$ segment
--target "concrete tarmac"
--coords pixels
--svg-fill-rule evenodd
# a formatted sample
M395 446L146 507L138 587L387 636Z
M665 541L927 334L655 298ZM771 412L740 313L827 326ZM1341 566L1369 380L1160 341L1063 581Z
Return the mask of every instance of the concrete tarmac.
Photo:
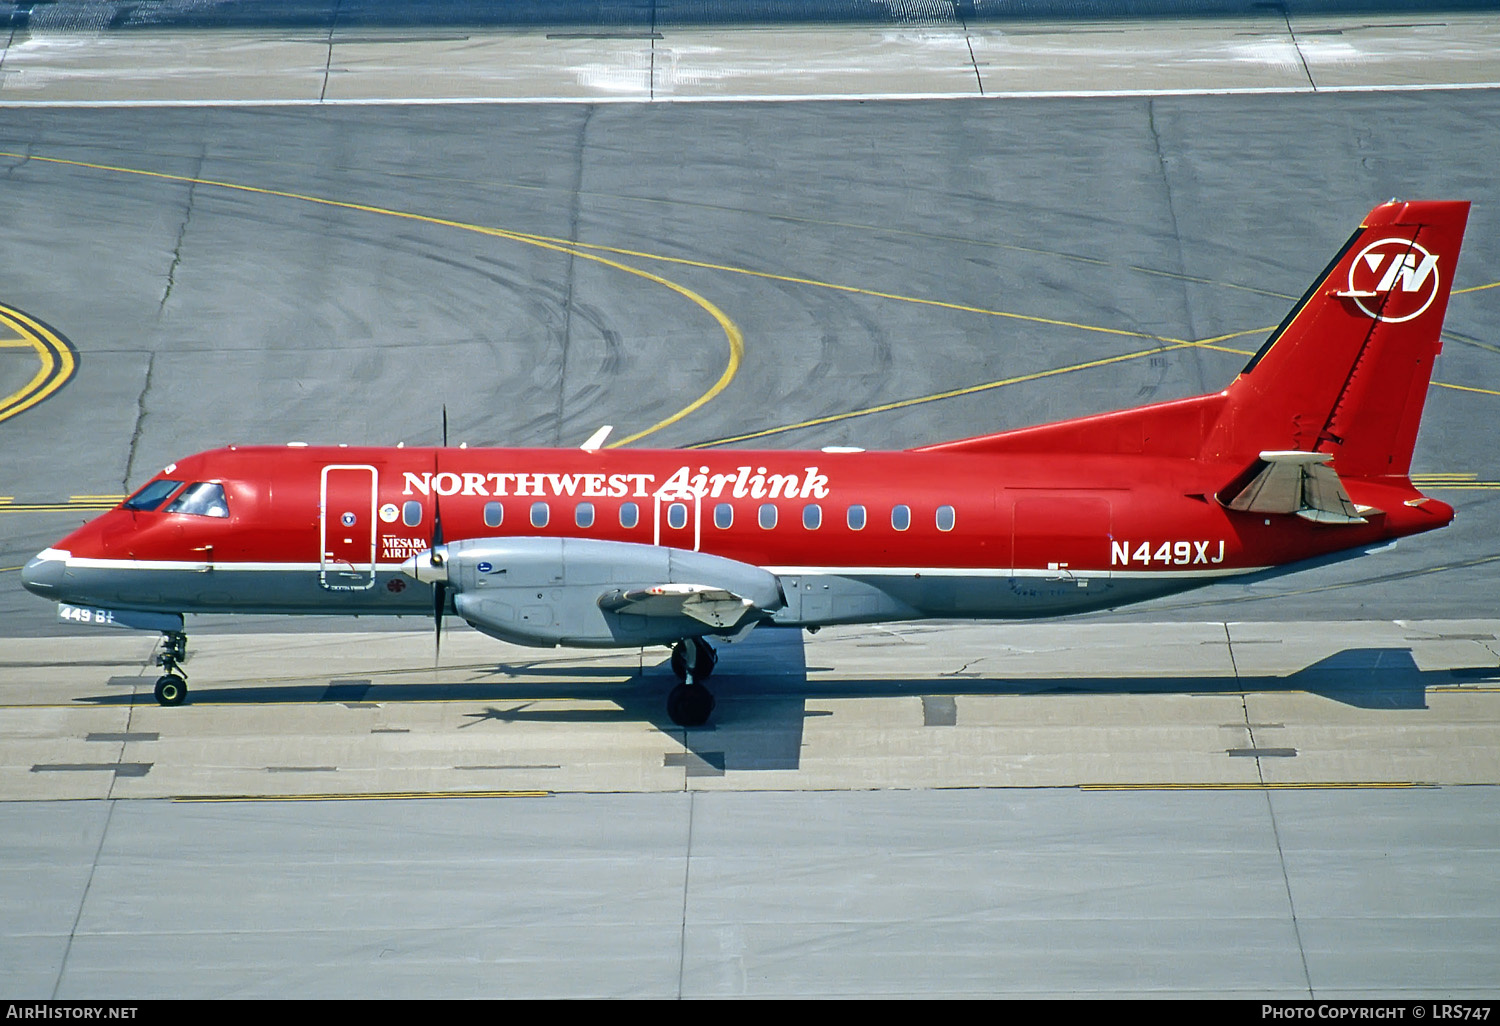
M527 649L496 642L465 628L449 632L435 666L432 633L207 635L196 642L189 665L190 705L163 709L153 700L152 638L126 631L101 638L0 641L0 692L7 742L0 764L0 794L13 799L302 797L517 791L843 790L989 787L1114 788L1500 785L1500 620L1328 624L928 624L826 629L813 636L771 628L724 648L710 685L720 701L710 730L681 730L666 720L664 698L673 681L663 648L610 653Z
M133 634L0 641L0 990L17 997L68 1000L170 997L1221 997L1264 1000L1492 1000L1500 897L1493 867L1500 848L1500 620L1394 623L943 625L764 633L725 649L712 685L720 700L711 729L684 731L665 722L666 653L536 652L453 630L435 668L429 632L212 634L196 638L190 704L166 710L152 701L151 641Z
M0 429L0 993L17 997L284 996L1003 996L1494 997L1500 933L1496 488L1497 131L1484 88L1330 92L1324 86L1478 85L1496 79L1491 21L1312 25L1291 17L1175 27L1132 79L1095 26L995 28L1026 91L1079 94L981 99L1006 81L984 31L960 25L970 64L950 60L958 36L843 28L733 36L716 79L681 39L536 39L529 91L498 81L486 39L208 36L197 72L157 32L45 34L41 5L0 66L0 185L7 202ZM453 627L434 668L430 624L193 619L190 705L154 706L151 637L61 625L16 580L23 560L181 454L230 442L435 442L446 405L454 444L576 445L604 422L643 445L897 448L1207 391L1228 381L1370 207L1393 195L1475 201L1415 465L1425 488L1459 508L1455 525L1376 557L1254 585L1229 585L1066 624L945 625L755 635L723 654L714 729L683 732L664 723L665 654L515 650ZM340 104L331 99L532 98L573 82L575 101L764 94L949 93L952 78L974 97L896 102ZM744 333L745 353L720 396L674 421L731 363L715 309ZM776 76L753 66L792 50L849 57ZM597 51L648 53L645 73L611 94L627 61ZM1383 61L1335 49L1380 36ZM291 106L150 104L274 98Z
M246 5L253 9L241 20L215 18L202 4L88 4L95 17L81 18L77 6L31 7L0 53L0 104L518 102L586 103L839 98L860 99L1090 95L1165 91L1317 92L1351 89L1451 86L1491 87L1500 82L1500 21L1492 10L1379 10L1380 4L1275 6L1245 3L1212 16L1180 19L1121 17L1142 5L1057 3L1059 16L1007 20L946 0L840 11L860 4L811 4L812 16L775 18L752 24L734 23L735 4L622 4L608 24L569 23L575 4L548 4L534 19L505 24L506 11L437 4L427 25L415 25L381 9L345 10L346 4L313 5L302 18L276 18L280 5ZM263 7L267 24L256 24L255 6ZM702 17L717 7L724 17Z
M1496 892L1485 868L1495 851L1493 789L1411 791L1320 790L1093 794L1066 790L703 792L342 803L178 804L152 801L0 803L0 861L33 867L24 880L5 879L4 986L8 996L73 1000L166 997L466 998L471 997L1220 997L1265 1000L1493 1001Z

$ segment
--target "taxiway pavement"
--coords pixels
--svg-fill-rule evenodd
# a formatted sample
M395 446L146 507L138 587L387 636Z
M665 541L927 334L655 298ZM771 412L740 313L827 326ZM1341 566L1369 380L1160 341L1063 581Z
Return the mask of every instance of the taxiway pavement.
M985 995L1494 996L1500 949L1495 583L1500 269L1493 18L1216 21L1155 33L981 27L662 30L662 39L485 37L205 32L195 50L155 30L42 32L68 5L37 5L0 60L0 177L7 213L1 302L69 340L77 373L54 389L41 342L0 349L0 991L12 996ZM601 423L647 432L706 391L730 360L725 332L706 307L635 272L687 287L744 331L745 355L721 396L634 444L900 447L1207 391L1229 380L1370 206L1394 195L1475 201L1416 463L1423 485L1459 509L1454 526L1369 559L1260 585L1223 587L1073 624L920 626L759 638L725 655L714 730L664 730L658 654L527 653L453 630L436 671L424 625L281 620L191 624L193 704L166 710L149 703L151 638L62 627L17 581L23 560L179 455L233 441L435 442L445 404L455 444L578 444ZM714 103L733 95L962 93L966 99ZM572 86L572 102L412 103L410 98L536 100Z

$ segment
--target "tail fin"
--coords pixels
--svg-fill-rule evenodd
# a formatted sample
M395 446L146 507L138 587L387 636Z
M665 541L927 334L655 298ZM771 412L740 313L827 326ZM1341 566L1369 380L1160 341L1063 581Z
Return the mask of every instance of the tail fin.
M1340 477L1407 476L1428 387L1469 208L1468 202L1392 202L1374 209L1226 392L1226 403L1204 442L1202 457L1248 463L1265 450L1329 453Z
M1232 384L1225 391L1127 410L925 446L915 451L986 453L1016 452L1135 453L1205 459L1263 471L1260 453L1328 454L1329 460L1294 460L1287 467L1328 463L1340 477L1407 476L1469 208L1468 202L1391 202L1374 209Z

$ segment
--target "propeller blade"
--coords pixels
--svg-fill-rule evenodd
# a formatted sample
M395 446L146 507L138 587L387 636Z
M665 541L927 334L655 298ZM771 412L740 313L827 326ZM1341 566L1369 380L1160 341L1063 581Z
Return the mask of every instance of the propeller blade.
M446 584L440 580L433 583L434 604L433 614L435 631L434 666L439 664L442 632L442 619L446 602ZM445 555L441 550L444 540L442 524L440 495L433 494L434 516L431 543L432 554L431 559L435 565L441 565ZM447 423L446 406L443 410L443 426L444 444L447 444ZM434 454L434 475L437 471L438 461Z
M434 491L433 498L434 520L431 544L434 549L444 544L441 510L441 495ZM434 452L433 457L433 470L434 478L438 476L440 465L438 453ZM446 410L444 410L444 439L445 445L447 432L446 423Z
M435 626L434 647L434 667L440 663L440 650L442 634L442 620L446 598L446 585L440 581L433 584L434 596L434 622Z

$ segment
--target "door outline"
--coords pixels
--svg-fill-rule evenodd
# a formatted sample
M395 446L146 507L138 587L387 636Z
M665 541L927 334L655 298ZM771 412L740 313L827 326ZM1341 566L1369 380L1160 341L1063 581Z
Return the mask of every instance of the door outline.
M1103 546L1099 570L1089 569L1088 577L1111 577L1110 563L1104 561L1113 535L1113 501L1116 490L1018 489L1011 505L1011 567L1020 567L1022 542L1032 539L1035 525L1039 523L1055 527L1061 523L1076 529L1081 522L1083 530L1070 530L1053 536L1054 545L1058 539L1074 546L1097 543ZM1055 558L1069 553L1059 551L1045 552L1046 566L1024 568L1049 572L1045 580L1083 582L1069 562ZM1046 509L1045 503L1055 506L1046 516L1035 513L1039 509ZM1023 506L1028 507L1023 517Z
M374 587L377 544L376 513L378 486L378 470L372 465L335 464L323 466L321 474L319 514L320 541L319 584L327 590L350 591L368 590ZM365 513L365 526L336 524L337 529L348 534L343 539L343 545L357 545L363 551L363 534L368 534L368 560L356 562L338 557L329 549L329 474L342 471L361 471L369 473L368 510L361 496L356 508ZM340 580L330 580L330 574L339 575Z

